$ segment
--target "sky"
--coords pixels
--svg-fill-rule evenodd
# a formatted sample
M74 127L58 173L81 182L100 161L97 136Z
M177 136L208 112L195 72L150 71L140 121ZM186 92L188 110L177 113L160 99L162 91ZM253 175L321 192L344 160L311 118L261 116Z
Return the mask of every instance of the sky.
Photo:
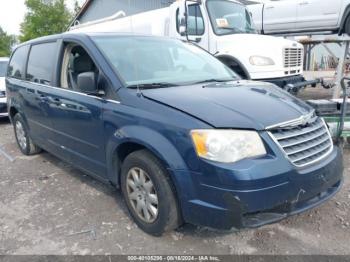
M8 33L12 34L19 35L20 31L20 23L23 21L26 10L24 3L25 0L0 0L0 26ZM67 4L69 8L73 10L74 2L74 0L67 0ZM83 0L78 0L81 5L86 1Z

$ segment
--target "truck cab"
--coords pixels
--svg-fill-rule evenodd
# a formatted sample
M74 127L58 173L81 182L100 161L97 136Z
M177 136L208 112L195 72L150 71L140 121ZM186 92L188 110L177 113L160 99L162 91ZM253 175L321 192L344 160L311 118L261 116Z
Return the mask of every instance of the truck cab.
M244 79L258 80L273 83L283 88L296 84L301 85L305 84L303 76L303 46L296 42L276 37L260 35L256 31L250 14L244 5L237 1L233 0L181 0L173 3L168 7L125 17L125 13L121 11L112 16L72 27L70 31L87 32L130 32L140 34L148 34L162 36L168 36L186 41L193 42L217 57Z
M303 75L303 46L299 43L281 38L261 35L257 33L250 13L245 6L237 1L227 0L204 0L202 1L178 1L170 6L169 35L185 40L192 41L216 56L243 78L271 82L281 87L285 87L288 84L304 81Z

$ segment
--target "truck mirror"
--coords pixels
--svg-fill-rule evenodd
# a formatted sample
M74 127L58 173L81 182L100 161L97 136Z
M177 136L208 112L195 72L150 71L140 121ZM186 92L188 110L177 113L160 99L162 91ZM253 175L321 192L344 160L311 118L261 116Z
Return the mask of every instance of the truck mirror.
M186 36L186 26L184 25L180 25L179 30L180 35L182 36Z
M179 7L179 15L178 19L179 23L179 32L181 36L186 36L187 31L187 27L186 23L187 19L186 14L187 16L187 5L185 0L184 3L185 4L180 4Z

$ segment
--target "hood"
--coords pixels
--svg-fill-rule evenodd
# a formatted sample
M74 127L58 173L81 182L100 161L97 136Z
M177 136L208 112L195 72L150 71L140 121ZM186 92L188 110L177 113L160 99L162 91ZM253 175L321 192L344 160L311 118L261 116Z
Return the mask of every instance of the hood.
M241 80L233 82L220 84L200 85L176 87L158 89L142 90L142 93L145 98L164 104L186 113L203 121L216 128L236 128L262 130L269 126L296 119L312 111L312 108L302 101L273 85L266 83Z
M242 50L242 47L244 47L244 52L253 55L271 56L275 56L278 51L283 49L287 47L293 48L297 47L302 48L303 46L295 41L288 40L281 37L276 37L257 34L232 34L230 35L221 36L217 38L217 50L220 50L221 55L227 54L231 52L237 53L237 50Z
M5 81L5 77L0 77L0 91L5 91L6 89Z

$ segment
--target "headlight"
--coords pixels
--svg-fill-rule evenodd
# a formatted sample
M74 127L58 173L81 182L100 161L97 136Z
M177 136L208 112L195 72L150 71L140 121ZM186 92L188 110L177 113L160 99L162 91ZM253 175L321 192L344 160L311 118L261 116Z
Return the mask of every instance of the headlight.
M275 64L273 60L271 58L260 56L251 56L249 60L252 65L259 66L264 66L273 65Z
M266 155L266 151L263 143L258 133L254 131L228 130L192 130L191 135L197 154L200 157L214 161L226 163L232 163L240 160L246 158Z

